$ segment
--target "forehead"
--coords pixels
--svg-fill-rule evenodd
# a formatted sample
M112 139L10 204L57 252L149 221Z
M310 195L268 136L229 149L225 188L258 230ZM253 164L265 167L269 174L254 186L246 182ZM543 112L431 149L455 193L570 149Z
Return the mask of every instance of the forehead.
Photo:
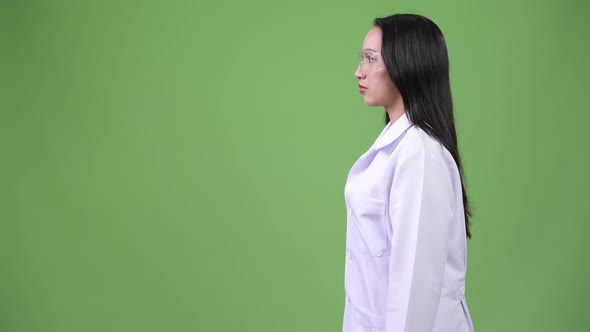
M363 45L363 49L371 49L379 52L381 49L382 32L381 32L380 28L376 27L372 27L367 33L364 40Z

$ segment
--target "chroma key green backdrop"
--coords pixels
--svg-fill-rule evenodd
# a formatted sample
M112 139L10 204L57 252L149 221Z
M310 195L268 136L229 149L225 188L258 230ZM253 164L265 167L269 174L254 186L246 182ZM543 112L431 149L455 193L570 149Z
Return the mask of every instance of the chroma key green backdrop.
M340 330L344 303L345 212L343 190L348 170L383 128L383 110L364 106L354 75L363 38L375 17L409 11L431 17L445 33L450 53L452 84L461 149L474 212L473 235L468 252L467 299L477 332L590 331L590 225L588 124L590 119L588 92L590 30L588 1L431 1L352 1L348 0L250 1L133 1L3 0L0 5L0 332L153 332L216 331L323 332Z

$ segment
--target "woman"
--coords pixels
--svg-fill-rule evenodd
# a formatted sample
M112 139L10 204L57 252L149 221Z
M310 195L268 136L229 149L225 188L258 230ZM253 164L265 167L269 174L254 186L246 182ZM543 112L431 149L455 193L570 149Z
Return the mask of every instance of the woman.
M470 236L468 202L462 182L462 175L452 108L447 50L442 33L433 22L420 15L398 14L389 17L377 18L364 39L361 62L355 74L366 105L385 107L387 124L370 149L359 158L350 171L345 188L347 221L345 280L345 304L343 324L343 332L375 331L398 332L446 331L451 332L474 331L465 300L466 242Z

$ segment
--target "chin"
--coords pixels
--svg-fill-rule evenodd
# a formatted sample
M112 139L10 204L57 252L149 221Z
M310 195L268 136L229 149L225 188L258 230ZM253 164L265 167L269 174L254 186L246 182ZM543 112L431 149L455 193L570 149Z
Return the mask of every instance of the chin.
M367 106L375 107L379 106L383 106L382 103L380 103L369 97L365 96L364 99L365 102Z

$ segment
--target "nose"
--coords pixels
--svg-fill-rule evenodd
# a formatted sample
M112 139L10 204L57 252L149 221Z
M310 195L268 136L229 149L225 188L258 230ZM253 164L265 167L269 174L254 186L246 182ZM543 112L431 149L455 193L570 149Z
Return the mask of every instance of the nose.
M357 79L360 79L364 77L365 75L363 71L361 70L360 66L358 66L354 74Z

